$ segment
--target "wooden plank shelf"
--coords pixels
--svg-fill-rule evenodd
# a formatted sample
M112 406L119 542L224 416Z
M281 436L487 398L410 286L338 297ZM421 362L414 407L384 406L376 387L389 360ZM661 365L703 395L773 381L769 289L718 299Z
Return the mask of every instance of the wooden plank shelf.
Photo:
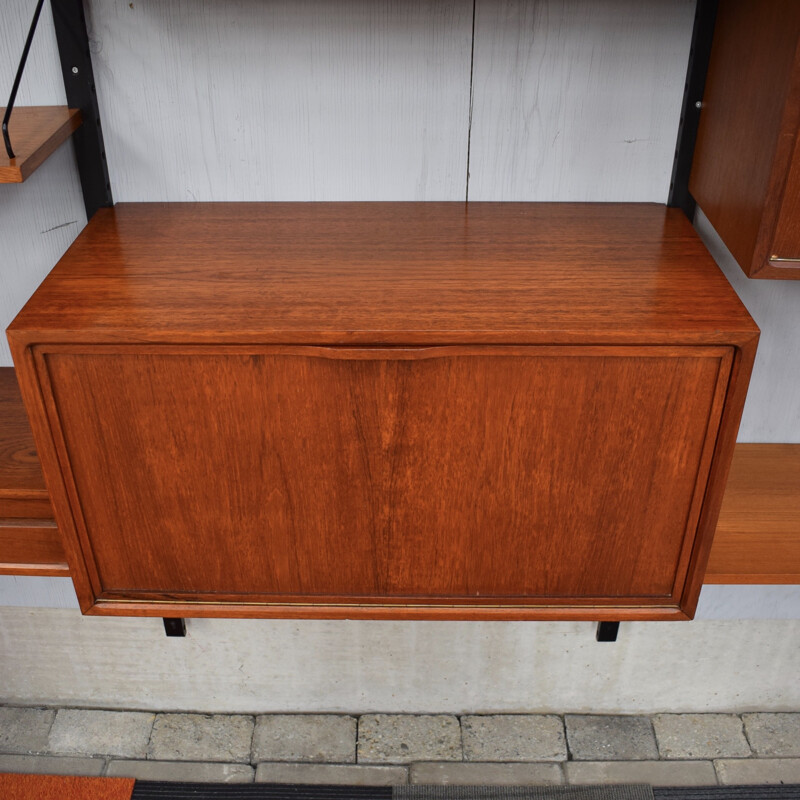
M737 444L705 579L705 583L800 584L800 444Z
M4 148L0 148L0 183L22 183L81 125L81 110L68 108L64 106L37 106L33 107L14 107L9 124L9 134L16 157L9 160ZM0 116L5 113L5 108L0 108Z
M68 575L69 571L36 451L31 430L22 401L13 368L0 368L0 574Z

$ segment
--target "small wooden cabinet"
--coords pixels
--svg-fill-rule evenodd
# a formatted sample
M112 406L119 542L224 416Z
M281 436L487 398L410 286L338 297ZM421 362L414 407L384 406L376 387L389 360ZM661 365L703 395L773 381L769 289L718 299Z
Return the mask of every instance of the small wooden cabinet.
M755 278L800 278L800 50L800 3L795 0L720 0L689 188L694 198L746 274Z
M758 330L680 211L648 205L398 203L340 204L124 204L98 213L13 322L7 333L83 611L107 614L504 619L680 619L694 614L757 342Z

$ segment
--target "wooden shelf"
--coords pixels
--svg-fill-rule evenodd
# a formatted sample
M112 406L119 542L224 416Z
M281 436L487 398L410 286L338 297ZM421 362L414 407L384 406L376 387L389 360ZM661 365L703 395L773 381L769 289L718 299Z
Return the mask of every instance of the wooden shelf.
M79 110L60 106L38 106L34 107L14 107L9 124L9 134L16 157L9 160L4 148L0 148L0 183L22 183L81 125L81 115ZM0 108L0 116L5 113L5 108Z
M68 568L35 447L31 430L18 388L14 368L0 368L0 574L67 575Z
M705 583L746 583L759 584L800 583L800 444L739 444L736 448L705 579Z

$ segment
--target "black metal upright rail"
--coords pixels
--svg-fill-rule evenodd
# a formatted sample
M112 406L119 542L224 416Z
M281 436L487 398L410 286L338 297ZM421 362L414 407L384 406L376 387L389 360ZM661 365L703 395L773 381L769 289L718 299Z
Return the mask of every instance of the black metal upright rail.
M706 78L710 57L718 5L718 0L697 0L696 10L680 119L672 176L668 201L668 205L681 208L690 220L694 218L696 203L689 190L689 180L699 125Z
M75 149L87 217L91 218L98 208L113 206L113 201L104 144L85 16L82 0L51 0L54 23L68 106L80 109L83 123L73 135Z
M6 151L10 160L16 157L14 152L9 133L9 123L16 99L18 90L25 67L43 5L44 0L38 0L20 60L2 122L2 134Z

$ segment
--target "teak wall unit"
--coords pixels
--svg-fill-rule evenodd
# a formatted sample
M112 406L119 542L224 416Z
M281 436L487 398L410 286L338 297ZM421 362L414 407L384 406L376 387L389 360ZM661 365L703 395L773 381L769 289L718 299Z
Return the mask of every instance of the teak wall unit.
M498 619L682 619L695 611L758 338L758 329L680 211L647 204L381 203L229 204L135 204L100 210L13 322L7 333L83 612L106 614Z
M800 278L800 3L795 0L722 0L719 5L689 190L744 272L752 278Z

